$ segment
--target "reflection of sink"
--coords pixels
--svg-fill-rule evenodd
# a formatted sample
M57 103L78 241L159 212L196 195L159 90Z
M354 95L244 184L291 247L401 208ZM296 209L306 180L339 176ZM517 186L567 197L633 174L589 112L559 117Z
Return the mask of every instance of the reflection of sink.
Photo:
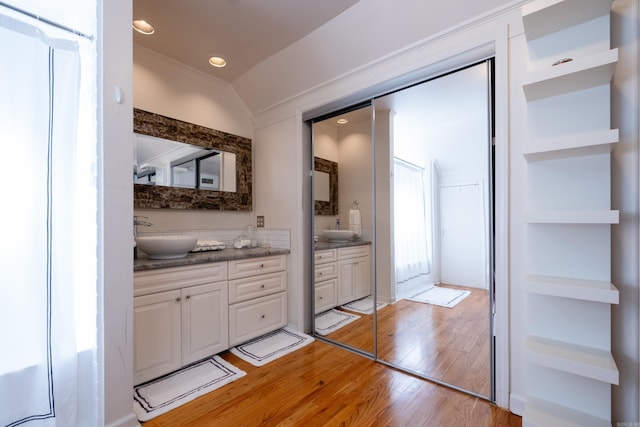
M354 234L354 230L323 230L321 235L330 241L346 241L350 239Z
M192 236L172 235L174 236L139 236L135 239L138 248L149 255L149 259L171 259L184 257L196 246L197 238Z

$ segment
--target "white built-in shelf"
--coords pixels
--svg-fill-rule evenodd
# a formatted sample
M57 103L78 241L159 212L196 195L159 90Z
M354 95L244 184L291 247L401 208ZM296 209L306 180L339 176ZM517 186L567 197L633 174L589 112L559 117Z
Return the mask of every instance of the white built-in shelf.
M530 142L530 146L535 148L526 149L523 154L527 161L532 162L584 156L592 155L605 154L611 152L613 145L619 141L619 133L618 129L608 129L610 130L597 131L544 139Z
M615 362L610 352L601 349L588 347L534 336L528 336L525 346L526 357L529 363L558 370L615 385L619 384L619 373Z
M619 304L619 293L617 289L611 282L594 280L580 279L530 274L525 277L525 285L528 292L543 295L612 304Z
M585 426L594 427L611 427L611 421L564 406L541 399L530 396L528 396L526 403L523 420L523 427L546 427L550 426L559 427L581 427Z
M522 8L523 20L526 38L530 41L537 38L604 16L610 13L612 0L537 0L526 4Z
M602 211L534 211L526 213L526 222L532 224L619 224L619 211L615 210L604 210Z
M524 80L523 87L527 100L531 101L607 84L610 82L618 59L618 49L612 49L585 57L575 58L571 61L554 66L551 65L528 73Z

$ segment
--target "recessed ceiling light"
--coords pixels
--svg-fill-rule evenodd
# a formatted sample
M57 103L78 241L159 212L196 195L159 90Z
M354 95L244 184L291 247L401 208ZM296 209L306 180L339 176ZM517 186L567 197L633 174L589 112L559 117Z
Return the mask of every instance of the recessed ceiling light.
M133 28L140 33L147 35L150 35L154 33L154 29L153 26L144 20L134 20L133 23Z
M210 65L214 66L219 68L224 67L228 64L227 63L225 59L219 56L213 56L209 58L209 61Z
M343 125L343 124L347 124L348 122L348 120L344 118L342 118L337 120L337 123Z

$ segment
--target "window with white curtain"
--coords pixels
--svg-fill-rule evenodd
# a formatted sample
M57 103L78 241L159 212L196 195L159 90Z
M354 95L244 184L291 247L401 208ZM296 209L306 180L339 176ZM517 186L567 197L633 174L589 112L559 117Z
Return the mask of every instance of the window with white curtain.
M417 285L424 284L430 277L430 267L428 250L430 230L428 228L427 195L425 191L424 170L401 159L394 158L394 231L395 265L397 293L400 298L405 296L405 290L412 289Z
M0 2L0 157L0 194L3 204L0 214L0 385L0 426L60 426L95 425L97 418L96 326L97 286L97 195L96 158L97 137L96 114L96 51L94 37L69 30L43 15L36 4L28 1L12 5ZM76 0L63 2L62 9L73 9L75 3L84 3L81 9L87 11L87 3L92 3L95 15L96 2ZM95 16L81 24L93 23L91 30L95 30Z

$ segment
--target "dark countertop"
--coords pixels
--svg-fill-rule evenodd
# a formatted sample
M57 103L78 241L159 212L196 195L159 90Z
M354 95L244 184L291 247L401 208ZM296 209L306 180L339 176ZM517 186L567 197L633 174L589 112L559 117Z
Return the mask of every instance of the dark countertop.
M236 249L228 248L223 250L202 252L190 253L184 258L161 260L154 260L150 259L145 255L139 255L137 259L134 259L134 271L140 271L158 269L163 268L185 266L199 264L251 258L274 255L287 254L291 253L289 249L275 248L267 248L255 247L253 248Z
M321 241L315 242L314 246L315 250L322 250L338 248L347 247L367 245L371 245L371 241L357 240L352 240L348 241L335 242L325 241Z

